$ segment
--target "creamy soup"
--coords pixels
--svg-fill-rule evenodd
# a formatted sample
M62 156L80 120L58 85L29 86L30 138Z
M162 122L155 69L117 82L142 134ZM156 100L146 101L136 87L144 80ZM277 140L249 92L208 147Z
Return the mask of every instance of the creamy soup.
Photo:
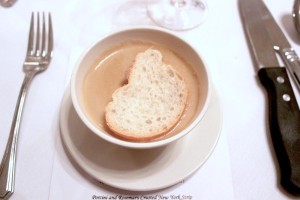
M88 71L85 77L82 92L85 108L88 116L97 127L108 134L114 135L110 130L106 124L105 117L105 107L112 99L112 95L115 90L127 83L127 79L126 75L127 71L132 65L137 54L151 48L159 50L163 56L163 62L172 65L183 77L187 85L188 91L188 98L186 108L184 113L176 127L175 127L160 139L171 136L179 132L185 128L191 123L195 116L199 111L199 99L201 95L200 93L201 84L198 76L195 72L195 68L170 49L162 45L146 41L133 40L125 42L106 51L105 53L101 54Z

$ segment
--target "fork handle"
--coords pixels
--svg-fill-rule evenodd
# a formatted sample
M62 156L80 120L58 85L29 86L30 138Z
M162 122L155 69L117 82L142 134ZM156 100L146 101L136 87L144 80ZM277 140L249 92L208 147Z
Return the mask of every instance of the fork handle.
M31 81L35 74L35 72L30 72L32 73L26 73L24 80L21 87L16 106L14 115L10 132L8 140L4 154L2 160L0 167L0 198L9 198L9 196L13 194L14 189L15 171L16 163L16 159L17 145L19 129L23 110L26 96L28 87L29 87Z

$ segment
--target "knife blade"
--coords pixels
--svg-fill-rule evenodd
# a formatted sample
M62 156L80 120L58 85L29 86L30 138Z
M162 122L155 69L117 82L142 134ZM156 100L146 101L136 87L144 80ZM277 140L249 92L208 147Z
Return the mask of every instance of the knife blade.
M287 67L295 83L299 90L300 90L300 63L299 58L294 50L288 41L280 28L274 19L266 6L262 3L260 7L263 19L264 19L265 23L264 23L274 44L273 48L279 53ZM272 34L272 33L276 33L277 34Z
M274 148L277 158L280 170L280 181L282 186L290 193L294 195L300 195L300 111L291 85L286 67L280 67L277 58L275 50L280 53L283 47L290 49L290 45L286 39L262 0L239 0L239 8L246 36L247 36L249 47L252 53L253 61L258 73L259 80L266 90L268 95L269 113L269 124L270 132Z

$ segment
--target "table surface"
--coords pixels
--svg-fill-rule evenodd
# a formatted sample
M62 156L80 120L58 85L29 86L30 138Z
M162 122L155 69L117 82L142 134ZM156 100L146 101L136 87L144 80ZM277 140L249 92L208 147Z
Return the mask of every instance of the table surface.
M209 15L205 22L197 28L188 31L172 32L181 38L192 44L205 60L221 102L223 121L220 137L215 149L205 164L190 177L174 186L162 190L145 192L130 192L111 187L98 182L77 166L66 150L60 137L59 118L61 100L70 80L71 73L77 59L84 49L96 40L113 31L134 26L146 25L155 26L148 16L144 0L121 0L101 1L91 0L87 1L77 0L45 0L41 1L33 0L19 0L12 8L0 8L0 63L1 68L0 79L0 119L1 123L0 156L3 155L19 90L23 80L22 64L26 51L29 23L31 12L43 11L52 13L54 36L54 55L49 69L35 78L30 88L24 111L18 143L15 191L11 198L15 200L40 200L47 199L51 200L76 199L80 200L117 198L122 199L153 199L161 197L172 199L188 197L195 199L235 199L239 200L266 199L295 199L285 192L279 183L278 167L272 144L268 127L266 95L258 79L250 56L241 21L236 0L219 1L215 0L207 0L209 8ZM293 0L283 1L264 0L295 50L299 52L300 39L297 35L293 25L291 12L293 4Z

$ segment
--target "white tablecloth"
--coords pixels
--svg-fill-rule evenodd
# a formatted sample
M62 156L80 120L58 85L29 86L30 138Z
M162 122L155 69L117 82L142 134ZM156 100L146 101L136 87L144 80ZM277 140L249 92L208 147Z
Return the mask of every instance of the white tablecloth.
M45 199L54 200L74 199L83 200L107 198L119 195L126 197L150 198L158 195L170 199L176 199L176 196L190 196L194 199L235 199L240 200L251 199L291 199L295 198L285 192L279 184L278 168L268 129L266 95L258 80L252 63L238 11L237 1L233 0L223 1L207 0L209 8L209 16L201 26L192 30L174 33L192 44L203 57L209 67L212 80L221 100L223 115L223 126L220 138L214 151L205 164L190 177L183 182L169 188L151 192L138 193L121 190L103 185L88 175L74 164L62 144L58 120L61 100L70 78L71 73L79 54L93 42L102 36L118 29L139 25L154 25L146 14L145 0L113 0L109 1L57 0L19 0L12 8L0 8L0 64L1 68L0 79L0 119L1 125L0 154L2 158L6 144L17 97L24 75L22 71L22 64L26 50L30 16L32 11L40 11L51 12L52 16L55 42L53 59L48 69L33 80L26 102L21 128L18 147L15 192L10 199L17 200L41 200ZM300 53L300 39L297 35L293 26L291 13L293 1L280 1L264 0L295 49Z

